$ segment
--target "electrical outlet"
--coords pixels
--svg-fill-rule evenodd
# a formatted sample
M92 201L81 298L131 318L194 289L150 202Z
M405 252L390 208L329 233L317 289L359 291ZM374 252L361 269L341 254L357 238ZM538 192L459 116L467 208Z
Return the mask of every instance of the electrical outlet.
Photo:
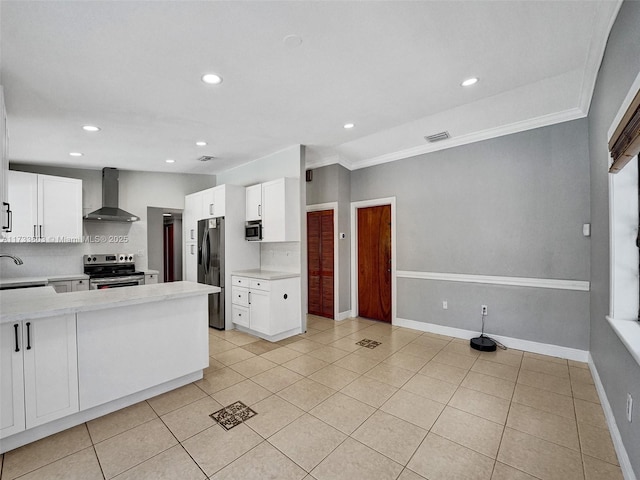
M632 396L629 392L627 395L627 399L626 412L628 422L632 423L632 418L633 400Z
M481 312L482 316L487 316L488 314L488 306L486 305L482 305L481 308Z
M442 303L442 308L444 309L448 309L448 304L447 300L443 300Z

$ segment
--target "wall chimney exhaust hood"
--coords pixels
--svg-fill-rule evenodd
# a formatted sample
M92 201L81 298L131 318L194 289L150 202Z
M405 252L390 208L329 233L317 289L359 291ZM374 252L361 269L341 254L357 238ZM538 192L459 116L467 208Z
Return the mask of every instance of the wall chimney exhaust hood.
M102 173L102 208L88 214L83 219L88 220L122 222L130 222L139 221L139 217L119 208L118 206L119 200L119 186L118 181L119 173L117 169L113 168L103 168Z

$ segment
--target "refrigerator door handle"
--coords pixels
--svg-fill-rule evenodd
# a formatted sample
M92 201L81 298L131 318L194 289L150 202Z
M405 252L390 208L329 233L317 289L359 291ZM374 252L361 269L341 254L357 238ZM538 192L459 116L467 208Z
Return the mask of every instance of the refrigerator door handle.
M205 277L209 272L209 246L208 244L209 240L208 238L209 234L208 229L205 229L203 237L202 246L202 264L204 269Z

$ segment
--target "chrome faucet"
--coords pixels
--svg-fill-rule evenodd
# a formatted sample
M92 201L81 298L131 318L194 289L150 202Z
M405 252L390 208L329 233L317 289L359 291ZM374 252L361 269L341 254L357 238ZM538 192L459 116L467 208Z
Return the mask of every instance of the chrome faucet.
M19 257L7 254L4 254L0 253L0 258L3 257L7 257L13 259L15 264L18 265L22 265L23 263L22 259L19 258Z

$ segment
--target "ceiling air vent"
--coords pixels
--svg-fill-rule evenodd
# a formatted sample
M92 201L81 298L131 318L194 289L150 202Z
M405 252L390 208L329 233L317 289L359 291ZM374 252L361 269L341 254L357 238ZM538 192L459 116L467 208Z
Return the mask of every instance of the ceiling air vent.
M450 134L448 132L444 131L439 133L427 136L424 137L427 142L432 143L448 139L450 138Z
M213 156L202 156L198 158L198 161L205 162L211 161L215 159L215 157Z

